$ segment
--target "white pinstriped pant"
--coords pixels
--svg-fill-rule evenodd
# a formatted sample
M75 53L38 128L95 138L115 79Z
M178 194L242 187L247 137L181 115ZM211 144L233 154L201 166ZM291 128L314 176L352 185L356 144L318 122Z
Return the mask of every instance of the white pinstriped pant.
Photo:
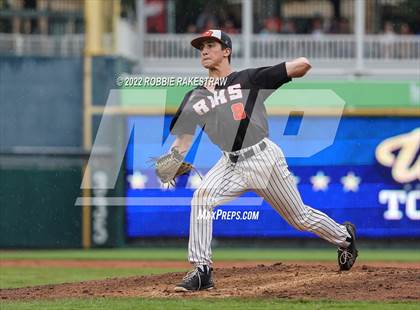
M283 153L279 147L267 138L265 140L267 147L262 151L256 146L252 146L233 153L244 152L251 148L255 150L255 155L245 160L233 164L225 153L212 169L207 173L199 187L194 193L191 204L189 245L188 258L191 263L198 265L211 265L212 218L201 216L205 214L211 214L215 207L230 201L247 191L252 190L265 200L291 225L299 230L312 232L331 243L341 247L346 247L350 244L345 240L350 236L344 226L337 223L325 214L304 204L297 189L296 185L286 163Z

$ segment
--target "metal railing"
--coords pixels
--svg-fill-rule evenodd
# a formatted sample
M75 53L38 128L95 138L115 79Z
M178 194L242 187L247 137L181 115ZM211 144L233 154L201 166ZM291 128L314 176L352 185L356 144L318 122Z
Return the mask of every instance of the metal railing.
M75 34L58 36L40 35L5 34L0 34L0 54L7 55L16 55L21 56L25 55L48 56L77 56L82 54L84 46L84 34Z
M283 58L287 59L299 56L304 56L312 59L329 60L337 60L354 59L356 56L356 40L354 35L324 35L320 36L304 35L253 35L251 46L251 58L256 59L260 59ZM420 59L420 36L399 36L389 37L382 35L370 35L365 37L364 46L364 57L368 59L374 59L378 60L387 59L404 59L411 60ZM144 47L144 55L145 59L155 60L164 59L184 59L197 58L200 54L190 46L190 40L194 37L190 35L156 34L150 34L145 36ZM243 57L243 44L241 36L232 36L233 46L233 57Z
M364 42L364 51L365 49L364 57L367 59L395 59L420 60L420 36L412 35L396 35L392 36L384 35L366 35Z
M420 74L420 36L402 36L366 35L363 41L363 57L359 58L357 52L358 47L355 35L323 35L319 36L305 35L269 35L253 34L250 38L251 42L249 53L244 49L248 46L241 35L232 35L233 47L233 60L236 68L240 69L252 66L259 66L272 64L280 60L288 60L302 56L309 58L316 68L312 74L360 75L385 74L416 75ZM146 34L142 39L133 34L118 43L117 54L139 62L139 66L136 70L145 74L160 74L195 73L200 69L197 63L199 56L199 51L191 47L190 42L194 35L180 34ZM0 34L0 55L75 56L82 56L84 47L84 35L69 35L59 36ZM112 40L108 33L103 39L104 46L107 50L112 51ZM144 48L140 54L140 46ZM127 39L131 44L126 44Z
M13 55L22 56L26 55L35 56L60 56L64 57L69 56L79 56L83 54L85 37L84 34L69 34L57 36L51 35L36 35L10 34L0 33L0 55ZM112 39L110 33L103 36L103 44L106 50L112 50Z
M355 40L353 35L324 35L320 37L317 37L309 35L280 35L262 36L254 35L251 46L253 58L261 58L265 59L280 58L290 59L299 56L304 56L313 59L347 59L355 57Z
M262 59L283 58L288 59L299 56L304 56L312 59L331 60L337 60L354 59L356 54L356 44L354 35L324 35L320 36L304 35L264 35L256 34L252 36L251 53L251 59ZM84 34L71 34L59 36L11 34L0 34L0 54L19 55L66 56L76 56L83 54L84 42ZM364 58L378 60L397 59L416 60L420 59L420 36L410 35L403 36L367 35L364 41ZM190 42L194 36L182 34L146 34L144 41L144 60L164 60L193 59L199 57L199 52L191 47ZM233 42L233 57L243 57L243 41L241 35L235 35L231 38ZM111 48L112 42L104 35L104 43Z

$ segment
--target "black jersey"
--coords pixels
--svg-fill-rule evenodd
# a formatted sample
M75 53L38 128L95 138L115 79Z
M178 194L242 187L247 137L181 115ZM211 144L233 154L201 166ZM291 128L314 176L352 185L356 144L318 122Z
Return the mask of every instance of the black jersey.
M255 68L232 73L227 76L225 85L216 85L214 93L202 86L197 87L186 94L170 125L171 134L175 135L188 134L194 135L197 126L203 128L212 142L219 146L223 151L235 151L256 144L268 135L267 113L263 102L273 91L291 80L287 75L285 62L274 66Z

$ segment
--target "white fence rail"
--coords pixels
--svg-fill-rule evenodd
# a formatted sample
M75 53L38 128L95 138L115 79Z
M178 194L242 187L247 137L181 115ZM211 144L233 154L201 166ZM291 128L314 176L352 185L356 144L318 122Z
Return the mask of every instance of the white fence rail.
M84 34L69 34L57 36L49 35L34 35L10 34L0 33L0 55L16 55L20 56L23 55L46 56L79 56L83 54L84 46ZM107 34L103 38L103 44L106 50L112 50L112 40L111 35Z
M354 35L324 35L320 36L304 35L253 35L251 46L251 58L255 59L288 58L303 56L313 59L328 60L337 60L354 59L356 54L356 44ZM66 56L76 56L83 54L84 40L84 35L70 35L56 36L36 35L0 34L0 54L21 55ZM416 60L420 59L420 36L402 36L366 35L364 42L364 58L377 60L396 59ZM151 59L156 60L163 59L170 60L199 58L199 53L191 47L190 41L194 36L181 34L147 34L144 40L144 56L145 60ZM240 35L232 36L233 44L233 57L243 57L243 41ZM104 38L104 42L110 41Z
M0 34L0 54L5 55L26 55L49 56L75 56L83 54L84 42L84 35L66 35L58 36L36 35L6 34Z
M237 69L248 67L247 63L253 66L258 66L271 64L281 60L286 60L301 56L308 57L315 66L312 74L330 75L370 75L377 74L381 76L385 74L420 75L420 36L400 36L366 35L363 42L363 68L356 68L357 61L356 56L357 43L354 35L322 35L317 37L310 35L260 35L251 35L250 58L249 63L244 57L244 41L241 35L232 36L233 46L233 62ZM139 62L140 66L136 70L148 74L156 74L197 73L201 69L198 64L199 52L189 44L194 35L178 34L146 34L141 42L135 32L129 30L130 35L120 36L117 47L117 54ZM47 36L41 35L28 35L0 34L0 55L76 56L82 55L84 47L84 35ZM111 50L112 41L109 35L102 39L107 50ZM143 46L143 53L139 53L139 46Z
M329 60L337 60L354 59L356 56L356 40L354 35L324 35L320 36L304 35L253 35L251 46L251 58L256 59L260 59L283 58L287 59L299 56L304 56L312 59ZM399 36L389 37L381 35L370 35L365 37L364 46L364 57L367 59L404 59L411 60L420 59L420 36ZM144 44L144 55L145 59L182 59L197 58L200 54L190 46L191 35L155 34L150 34L146 36ZM232 36L233 44L233 57L243 57L243 43L240 36Z

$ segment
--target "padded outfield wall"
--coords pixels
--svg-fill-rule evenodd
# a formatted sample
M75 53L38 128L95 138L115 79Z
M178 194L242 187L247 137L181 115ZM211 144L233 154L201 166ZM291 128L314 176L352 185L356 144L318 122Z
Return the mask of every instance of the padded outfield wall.
M313 141L301 139L298 146L293 144L293 137L298 136L305 126L319 132L330 130L334 118L325 101L319 101L314 97L310 97L307 103L308 113L300 116L289 116L287 105L297 97L291 90L297 90L300 96L307 90L331 89L345 101L344 113L339 122L334 142L312 156L304 158L288 157L289 168L296 177L299 189L306 204L323 211L338 221L349 220L357 224L359 236L369 238L420 238L420 120L419 83L410 81L379 82L357 81L335 81L309 82L290 83L272 95L266 102L269 114L270 138L280 145L287 156L293 148L308 148ZM140 115L127 118L126 137L130 139L127 155L126 168L127 174L126 189L129 205L127 209L127 237L131 239L149 237L188 237L190 205L174 204L181 196L187 203L200 180L196 173L180 177L175 188L167 188L159 183L146 159L163 153L161 143L166 139L173 140L168 131L171 116L149 115ZM245 193L242 201L256 201L245 206L234 201L214 209L214 237L283 237L304 238L313 237L312 234L299 232L292 228L266 203L258 200L254 193ZM194 145L186 159L193 161L201 174L205 174L221 156L220 150L210 142L207 136L197 128ZM153 111L153 104L139 107L138 93L133 89L128 89L120 94L122 105L134 111L135 106ZM172 88L167 93L166 110L173 113L188 88ZM160 201L159 205L151 205L146 202L152 198Z
M0 247L56 247L60 248L81 247L82 233L82 215L81 208L75 205L76 198L81 195L80 183L83 175L82 171L88 157L83 151L83 59L79 57L11 57L1 56L0 61ZM131 64L123 59L114 57L94 57L93 62L93 85L92 94L94 102L104 102L110 89L115 86L115 77L122 72L130 72ZM92 246L114 246L122 243L123 226L123 210L109 208L107 222L103 223L107 228L109 237L102 244Z

